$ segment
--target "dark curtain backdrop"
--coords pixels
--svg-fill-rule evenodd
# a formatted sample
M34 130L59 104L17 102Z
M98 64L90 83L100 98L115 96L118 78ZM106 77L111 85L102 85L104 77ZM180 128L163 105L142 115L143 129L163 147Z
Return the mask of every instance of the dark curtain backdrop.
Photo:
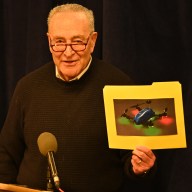
M0 55L0 128L2 127L7 111L9 103L11 97L17 81L26 74L50 60L51 56L49 52L46 34L47 30L47 26L46 21L49 10L56 5L63 3L72 2L79 3L94 10L96 22L96 29L99 33L99 36L94 55L115 65L127 73L139 84L150 84L157 81L178 81L182 84L184 109L187 143L187 149L177 149L155 150L157 157L158 171L154 181L149 185L135 183L127 185L127 191L143 192L190 192L192 189L192 133L191 129L192 103L191 99L192 93L191 85L192 83L192 66L191 62L192 42L192 1L188 0L102 0L93 1L87 0L71 1L51 0L0 0L0 20L1 24L0 33Z

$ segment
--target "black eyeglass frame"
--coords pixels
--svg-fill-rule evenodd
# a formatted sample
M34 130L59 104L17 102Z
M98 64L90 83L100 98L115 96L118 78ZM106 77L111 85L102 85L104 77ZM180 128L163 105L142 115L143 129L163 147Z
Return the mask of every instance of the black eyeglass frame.
M70 46L73 51L76 52L84 51L86 48L90 38L93 32L91 32L88 37L87 40L87 42L85 43L81 42L83 43L60 43L50 44L51 49L55 52L64 52L67 48L67 46ZM55 44L63 44L65 47L65 49L61 51L59 49L59 51L54 49L54 47L58 46ZM74 49L73 44L74 46L77 45L84 45L84 48L79 50ZM51 38L50 41L51 43Z

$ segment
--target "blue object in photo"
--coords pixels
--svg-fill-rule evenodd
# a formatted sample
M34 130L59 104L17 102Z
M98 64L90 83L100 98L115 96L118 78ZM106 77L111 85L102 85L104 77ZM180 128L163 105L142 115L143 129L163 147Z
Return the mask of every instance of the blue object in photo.
M155 112L150 108L145 108L143 109L136 114L134 118L134 122L139 125L140 124L144 124L149 120L151 120L149 119L155 116Z

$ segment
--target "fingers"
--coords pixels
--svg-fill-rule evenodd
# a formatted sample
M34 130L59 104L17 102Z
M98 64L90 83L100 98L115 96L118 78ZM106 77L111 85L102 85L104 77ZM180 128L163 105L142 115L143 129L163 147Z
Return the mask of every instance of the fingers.
M131 162L133 167L133 171L137 174L142 174L152 168L155 162L156 158L154 154L151 149L148 148L144 146L138 146L134 151L133 149L132 155L133 153Z
M137 146L135 150L134 149L132 153L134 153L132 154L138 156L142 161L146 163L149 162L153 162L157 159L156 158L154 154L151 149L148 148L144 146Z

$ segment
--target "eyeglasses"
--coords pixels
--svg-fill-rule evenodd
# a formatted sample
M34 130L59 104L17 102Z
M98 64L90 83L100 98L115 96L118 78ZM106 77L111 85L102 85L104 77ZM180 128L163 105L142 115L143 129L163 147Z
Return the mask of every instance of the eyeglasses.
M83 51L85 50L88 43L91 35L92 33L88 36L86 43L81 41L79 41L75 43L70 43L56 42L55 44L51 44L50 46L54 52L64 52L66 50L67 46L70 46L72 50L76 52Z

